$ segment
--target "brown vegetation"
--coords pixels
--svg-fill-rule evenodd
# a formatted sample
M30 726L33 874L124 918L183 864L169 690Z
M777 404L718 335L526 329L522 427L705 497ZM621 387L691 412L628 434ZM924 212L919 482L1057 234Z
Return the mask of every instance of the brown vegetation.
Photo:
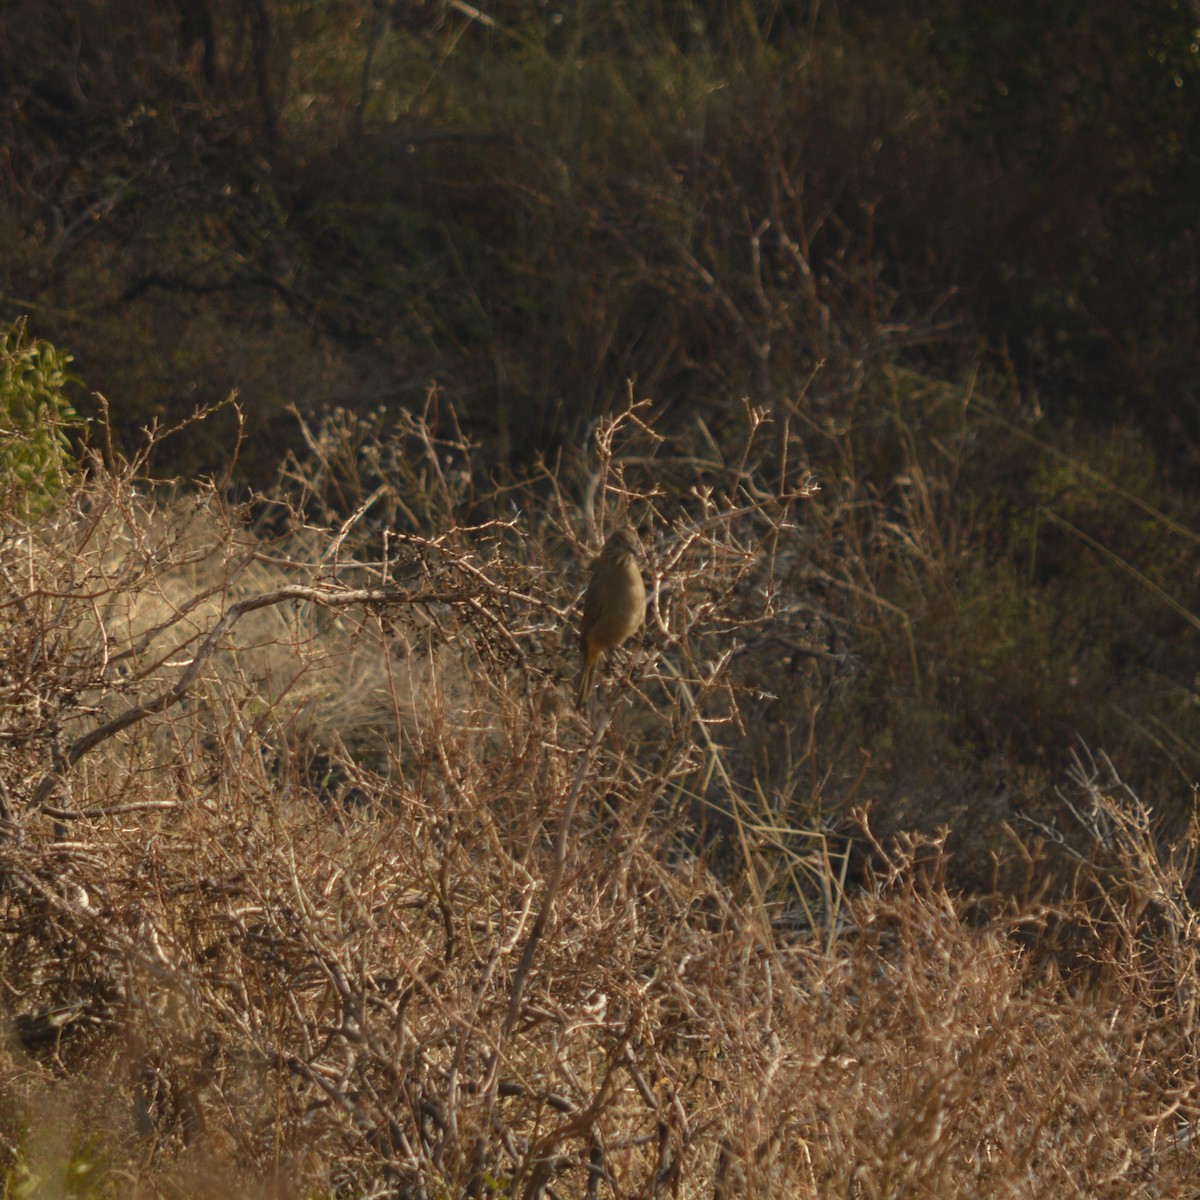
M796 0L583 4L261 0L8 4L0 28L0 926L0 1175L5 1195L334 1197L1195 1195L1195 781L1200 770L1195 604L1200 420L1195 375L1200 50L1187 4L1030 6L942 0L851 6ZM587 716L571 705L588 560L624 520L645 546L646 625L605 659Z
M793 442L750 411L751 436L736 461L681 453L635 407L598 430L589 533L553 475L505 492L511 516L464 525L458 515L486 503L452 420L406 416L381 441L345 417L310 433L313 465L293 464L288 494L252 513L224 506L216 489L181 497L100 461L51 514L5 518L4 695L4 979L13 1035L1 1075L10 1178L28 1168L48 1187L96 1195L599 1196L1186 1195L1196 1187L1195 914L1188 894L1193 831L1169 854L1110 764L1081 758L1046 836L1058 860L1025 850L1030 893L959 898L947 888L943 839L879 841L837 778L865 774L860 750L835 740L792 757L822 756L827 815L758 778L740 747L771 711L765 664L811 623L793 588L802 562L821 559L811 470ZM573 615L586 547L619 516L639 522L650 550L648 632L617 660L592 724L572 709ZM884 598L849 582L828 592L861 603L907 670L921 670L919 643ZM910 541L933 534L914 507L895 519ZM820 687L797 690L817 729Z

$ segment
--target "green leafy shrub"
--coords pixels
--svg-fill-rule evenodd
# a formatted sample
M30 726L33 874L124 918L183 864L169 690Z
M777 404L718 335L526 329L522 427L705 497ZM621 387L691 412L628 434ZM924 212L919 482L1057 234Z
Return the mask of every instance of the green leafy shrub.
M0 333L0 478L5 494L18 496L20 505L31 513L43 509L60 492L75 466L70 434L82 430L84 424L67 397L65 389L82 381L66 369L73 358L47 341L30 338L23 317Z

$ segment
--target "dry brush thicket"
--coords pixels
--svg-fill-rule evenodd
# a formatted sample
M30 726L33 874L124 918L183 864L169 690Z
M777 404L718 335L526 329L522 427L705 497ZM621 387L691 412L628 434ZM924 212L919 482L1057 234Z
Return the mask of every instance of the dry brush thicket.
M55 511L32 522L5 515L0 557L2 1000L12 1029L0 1074L0 1150L50 1188L82 1159L98 1167L93 1194L398 1196L1162 1196L1195 1194L1199 1163L1187 1132L1196 1113L1195 915L1186 890L1191 842L1165 857L1142 807L1108 762L1077 758L1063 846L1089 884L1079 900L967 903L945 886L938 842L875 843L866 817L854 835L871 860L849 887L844 841L790 824L778 797L756 790L735 750L764 710L750 670L777 625L798 622L797 565L826 530L798 442L749 408L740 455L682 453L655 431L643 405L598 428L583 518L560 472L489 492L451 418L406 416L390 431L345 416L307 433L312 457L291 467L285 502L230 509L215 488L181 495L144 481L140 466L93 469ZM572 710L573 616L588 554L617 515L638 521L649 547L647 632L606 667L601 703L585 716ZM50 1120L70 1130L49 1150L38 1130Z

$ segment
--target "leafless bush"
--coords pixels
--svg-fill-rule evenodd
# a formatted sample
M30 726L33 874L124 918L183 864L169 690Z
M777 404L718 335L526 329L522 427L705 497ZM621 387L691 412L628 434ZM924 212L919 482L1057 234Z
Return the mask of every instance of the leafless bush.
M1096 1003L1033 947L1055 912L1027 905L977 930L941 880L938 844L872 845L878 873L859 894L846 894L846 858L822 829L794 829L775 796L754 793L729 746L745 738L760 696L749 671L784 603L781 583L805 547L795 510L814 491L803 461L787 466L761 412L747 408L739 453L701 457L664 442L641 404L598 428L582 514L556 471L486 496L462 435L432 403L391 429L339 418L308 432L312 460L293 464L289 492L255 524L213 490L182 498L99 464L65 507L34 525L8 516L0 564L11 599L0 610L5 1004L36 1069L87 1082L73 1103L82 1128L106 1127L106 1146L153 1186L185 1194L504 1195L750 1196L944 1194L1170 1194L1195 1163L1178 1130L1196 1107L1191 1017L1138 962L1132 940L1107 951ZM649 543L647 632L617 657L589 715L571 708L572 620L586 554L618 515L638 521ZM721 811L733 854L697 837L692 816ZM1175 942L1179 963L1191 963L1190 928ZM0 1086L18 1098L20 1071L8 1067Z

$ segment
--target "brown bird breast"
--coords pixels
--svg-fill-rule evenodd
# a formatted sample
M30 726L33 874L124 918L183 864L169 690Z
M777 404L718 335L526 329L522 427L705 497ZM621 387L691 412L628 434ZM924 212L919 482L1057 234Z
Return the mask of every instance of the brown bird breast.
M633 555L625 550L615 555L602 555L593 568L592 578L585 595L580 633L583 653L587 657L618 645L638 630L644 617L645 590L640 571Z

